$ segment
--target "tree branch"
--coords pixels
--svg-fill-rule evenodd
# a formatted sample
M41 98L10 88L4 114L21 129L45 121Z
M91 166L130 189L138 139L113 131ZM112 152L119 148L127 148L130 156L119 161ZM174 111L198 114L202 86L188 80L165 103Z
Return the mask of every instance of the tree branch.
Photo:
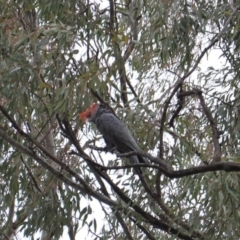
M148 239L152 240L156 240L157 239L153 237L145 227L144 227L137 221L132 217L130 217L130 220L135 224L139 227L138 228L142 230L142 232L146 233L145 234L148 238Z
M170 95L166 100L164 104L164 106L161 119L160 122L159 141L159 157L163 158L163 151L164 153L163 144L163 140L164 124L166 120L167 112L169 105L173 97L178 90L182 85L185 79L191 75L195 70L205 54L215 43L219 41L222 36L227 29L228 25L233 17L238 11L240 8L240 6L238 6L232 13L225 23L221 31L214 37L213 38L209 45L205 48L197 59L191 70L188 72L176 82L175 86Z
M157 164L159 164L159 166L170 171L171 169L172 171L172 168L166 161L162 159L157 157L153 157L153 156L141 150L137 151L133 151L126 153L117 154L117 156L122 157L127 157L131 156L136 155L142 156L147 158L153 162Z
M22 161L26 168L28 173L34 184L37 190L42 193L42 191L38 185L37 181L33 175L30 169L27 164L24 160L22 156L20 156L21 161Z
M26 154L30 156L34 159L42 166L46 169L48 170L55 176L66 184L72 187L77 190L79 190L86 193L103 202L109 205L110 206L116 206L117 203L116 203L112 200L98 193L89 186L75 171L71 169L65 164L58 160L56 161L62 168L68 172L73 176L77 179L76 180L80 182L80 184L76 183L56 169L54 168L47 162L41 157L37 155L34 151L28 148L27 148L11 138L11 137L7 135L5 131L0 129L0 137L9 143L21 152Z
M138 21L140 18L139 16L135 18L133 17L137 14L135 13L136 9L136 1L134 0L129 4L129 13L127 15L129 19L131 26L132 39L131 40L124 54L123 59L125 63L131 54L133 50L138 39Z
M120 166L111 166L113 167L102 166L103 171L104 170L112 170L127 169L135 167L142 167L142 168L146 167L160 170L166 177L168 177L172 179L185 177L202 173L219 171L234 172L239 172L240 170L240 165L239 163L225 162L217 162L209 165L203 166L199 166L186 169L180 170L175 171L167 169L158 165L146 164L145 163L135 164ZM137 153L134 154L137 155Z
M147 212L145 211L135 203L135 202L122 192L120 188L115 184L112 181L107 174L102 174L102 176L109 184L116 193L125 203L136 211L136 213L137 213L145 219L152 225L156 228L163 230L165 232L169 232L174 235L176 235L181 239L189 240L193 240L193 238L184 233L181 233L180 231L173 227L168 224L167 224L159 219L156 218Z
M214 147L214 154L213 161L216 162L220 162L221 160L221 147L218 140L220 135L219 133L220 133L217 128L217 124L211 113L211 112L207 106L202 95L202 92L196 89L194 90L197 91L197 94L199 98L202 108L210 124L212 131L212 136Z
M117 42L116 37L117 34L114 28L115 19L114 21L115 14L114 3L114 1L113 0L109 0L110 8L110 23L109 25L110 35L116 60L115 61L113 65L114 66L116 62L118 72L120 79L121 92L121 96L122 102L123 102L125 107L128 107L128 99L126 82L126 78L127 78L126 74L125 63L122 56L121 55L121 51Z
M221 160L221 148L218 138L219 140L220 133L221 133L218 129L216 120L214 119L210 110L207 106L204 99L202 95L202 91L199 89L195 88L191 91L184 91L178 94L181 98L188 96L195 95L197 95L200 101L203 111L206 116L206 117L210 124L212 131L212 136L214 148L214 152L213 161L216 162L220 162Z

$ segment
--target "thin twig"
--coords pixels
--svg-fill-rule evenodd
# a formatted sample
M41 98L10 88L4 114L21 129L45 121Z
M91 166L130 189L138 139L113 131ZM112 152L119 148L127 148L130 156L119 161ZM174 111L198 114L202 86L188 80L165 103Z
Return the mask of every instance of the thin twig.
M29 175L33 182L37 190L42 193L42 191L38 185L38 184L30 169L27 164L24 160L21 154L20 157L20 158L23 163L25 166L27 170Z
M125 107L129 107L127 91L126 80L127 76L126 75L125 63L121 54L120 48L116 40L116 35L117 33L114 28L115 27L114 24L117 24L117 19L115 15L115 10L116 6L113 4L116 3L112 0L109 0L110 10L110 20L109 27L110 35L113 47L114 54L116 59L114 63L113 62L113 66L116 64L120 80L121 92L121 96L122 102L123 102Z
M145 234L148 239L152 240L156 240L156 238L155 238L150 234L149 230L147 230L144 226L139 223L140 222L136 220L132 217L129 217L132 222L137 225L140 230L141 228L141 231Z
M213 161L216 162L220 162L221 160L221 147L219 141L220 132L219 131L217 128L217 123L215 119L214 119L210 110L207 106L202 95L202 92L198 90L194 89L196 90L198 94L197 94L199 98L202 108L210 124L212 131L212 136L214 147L214 152Z
M185 102L185 98L181 96L178 95L178 104L177 102L178 106L177 108L174 112L173 115L170 120L169 122L169 126L172 127L174 127L174 120L179 116L180 112L182 109ZM182 90L183 89L179 90L182 91Z
M141 102L138 95L137 94L131 83L128 78L127 76L126 78L126 82L131 91L136 99L136 100L140 105L141 103Z
M240 8L240 6L238 6L232 13L225 23L221 31L214 37L209 45L205 48L197 59L195 63L189 72L188 72L176 82L175 86L170 95L166 100L164 104L164 106L161 119L160 122L159 141L159 157L163 158L164 149L163 148L163 140L164 124L166 120L167 112L169 105L173 97L178 90L182 85L185 79L191 75L195 70L205 54L216 42L218 42L226 30L228 26L228 25L233 17L237 12Z
M138 20L142 17L140 16L134 18L135 12L137 10L136 5L136 0L133 0L129 5L129 13L127 15L129 19L130 25L131 23L131 28L132 38L124 54L123 59L125 63L131 54L135 46L138 39Z

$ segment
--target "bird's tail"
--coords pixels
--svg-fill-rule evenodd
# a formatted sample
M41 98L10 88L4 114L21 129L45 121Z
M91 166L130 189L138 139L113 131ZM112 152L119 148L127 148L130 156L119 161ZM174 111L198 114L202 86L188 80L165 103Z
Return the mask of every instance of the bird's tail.
M130 156L129 159L130 163L133 164L146 163L148 162L146 158L140 156L136 156L137 155L133 156ZM136 167L134 169L137 174L142 174L144 170L142 169L144 168Z

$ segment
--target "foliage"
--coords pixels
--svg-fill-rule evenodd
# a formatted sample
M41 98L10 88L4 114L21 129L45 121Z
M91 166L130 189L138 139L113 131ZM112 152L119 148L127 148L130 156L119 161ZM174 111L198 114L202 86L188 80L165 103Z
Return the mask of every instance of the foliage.
M0 0L0 35L0 138L1 148L0 173L0 233L3 239L15 239L18 234L37 239L36 234L41 232L41 239L59 239L66 230L70 240L77 239L78 232L83 228L88 232L88 239L217 239L236 239L240 237L238 223L240 219L239 201L240 197L239 180L239 112L240 94L239 87L240 7L232 1L188 1L184 0L132 1L88 1ZM96 101L107 102L128 126L144 152L134 153L150 157L151 164L146 165L143 176L136 175L126 159L104 151L101 136L92 124L83 125L77 115ZM214 62L207 60L214 55Z

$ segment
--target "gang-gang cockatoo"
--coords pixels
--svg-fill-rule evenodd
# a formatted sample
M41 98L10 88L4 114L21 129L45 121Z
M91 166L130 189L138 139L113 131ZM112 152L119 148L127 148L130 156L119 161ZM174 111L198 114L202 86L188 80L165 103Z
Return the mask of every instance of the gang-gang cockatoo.
M100 103L94 103L91 107L87 109L83 112L79 114L80 118L84 123L87 120L95 124L97 128L103 136L104 139L109 150L116 149L120 153L125 153L133 151L138 151L140 149L136 141L127 127L115 114L107 105ZM143 163L148 163L146 158L139 156L136 155L128 157L132 164ZM137 173L141 173L140 168L135 168Z

